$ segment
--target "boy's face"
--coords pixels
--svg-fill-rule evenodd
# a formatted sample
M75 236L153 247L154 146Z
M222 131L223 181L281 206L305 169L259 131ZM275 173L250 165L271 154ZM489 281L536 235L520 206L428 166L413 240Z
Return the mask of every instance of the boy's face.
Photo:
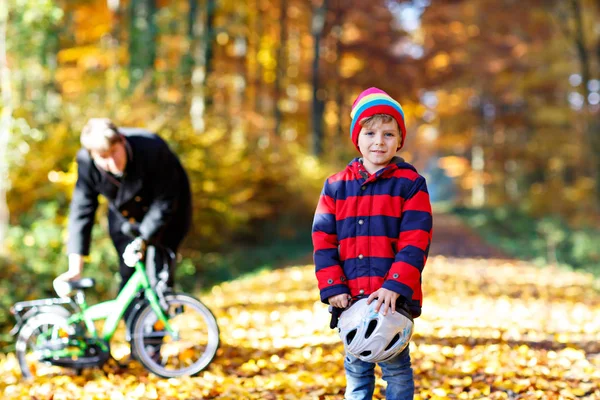
M360 151L363 156L363 164L369 173L374 173L388 165L396 153L400 146L401 136L396 120L392 120L388 122L375 123L367 127L363 126L358 137L358 146Z

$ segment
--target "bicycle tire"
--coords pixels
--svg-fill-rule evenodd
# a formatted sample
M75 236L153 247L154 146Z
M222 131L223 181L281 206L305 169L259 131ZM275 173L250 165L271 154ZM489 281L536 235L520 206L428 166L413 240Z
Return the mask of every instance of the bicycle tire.
M54 366L41 360L41 356L37 350L42 347L51 340L58 340L66 336L74 334L75 330L74 326L69 325L65 316L50 312L46 312L37 314L29 318L20 330L16 342L16 354L23 377L27 379L32 379L38 376L49 374L62 374L63 368ZM43 374L39 373L40 367L37 365L43 366L48 366ZM44 338L48 335L48 340ZM29 350L33 351L30 355Z
M216 319L210 310L201 301L190 295L183 293L174 293L164 295L168 308L165 313L169 319L169 324L178 331L179 338L172 337L164 328L149 303L138 312L133 328L131 346L138 360L146 369L160 377L169 378L184 376L194 376L207 367L214 358L219 346L219 329ZM189 359L195 355L199 355L198 359L190 363Z

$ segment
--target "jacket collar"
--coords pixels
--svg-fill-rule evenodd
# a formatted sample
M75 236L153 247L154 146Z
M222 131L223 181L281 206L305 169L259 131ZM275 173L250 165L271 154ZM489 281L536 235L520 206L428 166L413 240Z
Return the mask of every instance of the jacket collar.
M397 169L410 169L416 172L416 169L402 158L397 156L394 156L390 163L385 167L381 169L374 174L370 174L364 167L361 156L352 160L348 165L348 167L353 174L358 180L363 179L367 182L374 181L380 178L385 178L393 174Z
M130 200L142 189L143 183L143 177L144 173L139 155L136 157L135 143L132 143L125 134L124 136L128 159L122 181L123 184L120 187L115 202L117 206L127 203Z

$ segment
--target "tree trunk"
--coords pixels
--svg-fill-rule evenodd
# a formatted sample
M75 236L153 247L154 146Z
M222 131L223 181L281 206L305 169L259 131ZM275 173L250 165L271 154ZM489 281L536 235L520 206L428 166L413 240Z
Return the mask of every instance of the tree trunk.
M253 82L255 97L255 105L254 110L257 115L265 116L264 88L263 71L262 64L257 61L256 64L256 73ZM258 56L262 48L262 44L261 40L264 34L265 28L265 14L260 6L260 2L256 1L256 11L257 15L255 33L256 31L256 53L255 57L258 61Z
M590 133L593 137L593 141L592 146L593 150L593 154L595 161L594 165L596 173L596 184L597 204L600 204L600 133L600 124L598 112L596 110L596 114L591 116L591 120ZM596 64L595 78L600 80L600 32L596 31L598 33L596 45ZM600 0L597 3L598 11L600 11Z
M106 75L106 97L110 108L109 112L110 118L114 118L116 114L120 100L120 94L121 90L118 83L120 66L119 63L119 48L120 32L121 10L119 2L113 2L109 8L111 15L111 25L110 32L105 41L106 51L109 56L110 62Z
M156 9L156 0L131 0L130 7L130 17L129 60L129 88L131 92L149 70L152 75L154 68L154 64L156 57L156 45L157 27L155 19Z
M472 149L471 165L473 172L473 181L471 201L473 207L479 208L485 206L486 202L485 173L486 153L486 149L489 145L489 139L493 130L492 122L495 112L494 104L487 100L488 96L484 94L480 94L481 102L479 111L480 119L480 126L475 128L476 132L474 137Z
M586 46L586 42L584 24L582 12L582 5L580 0L571 0L570 3L575 23L575 34L574 41L581 68L582 85L584 100L584 129L586 140L585 148L587 149L585 160L588 173L595 183L595 191L597 200L600 201L600 157L598 157L600 150L600 140L598 130L598 124L590 108L589 99L590 91L588 85L591 79L591 65L590 54Z
M275 111L274 115L275 121L275 133L277 136L281 136L281 131L282 115L280 105L282 95L281 94L282 77L285 71L285 65L286 53L285 55L287 32L286 28L287 20L287 0L281 0L280 23L280 30L279 45L277 51L277 65L275 85Z
M187 17L188 26L187 33L187 37L189 45L189 51L182 57L181 64L182 75L189 77L191 73L193 66L194 62L193 51L197 35L195 34L197 17L198 13L198 0L189 0L188 5L189 9Z
M343 127L344 118L349 118L343 112L345 104L344 87L341 72L341 63L344 53L344 48L341 39L343 28L343 20L345 16L345 9L342 4L342 0L337 0L335 11L334 9L335 19L332 29L332 33L335 39L335 49L336 55L335 70L336 74L335 83L335 96L338 119L334 142L342 138L346 137Z
M319 64L320 58L320 41L323 30L327 8L327 0L322 0L321 4L313 8L312 25L312 32L314 44L314 55L312 72L313 98L313 113L312 117L313 139L313 155L320 156L323 150L323 139L324 135L323 126L324 100L320 90L319 76L320 72Z
M7 157L7 150L12 122L12 111L11 78L7 60L6 36L9 13L7 1L0 2L0 80L2 104L2 111L0 115L0 255L5 254L6 250L5 245L5 240L7 236L9 221L9 213L6 196L8 188L9 178L9 169Z
M190 111L190 115L194 131L198 133L204 131L205 127L205 121L204 117L206 108L210 105L211 101L208 95L207 86L208 77L211 71L213 25L215 4L215 0L206 0L204 13L198 15L193 26L193 51L194 64L191 81L192 87L192 97Z
M482 144L477 143L473 145L472 152L471 165L473 172L473 181L471 197L471 203L473 207L478 208L485 206L485 189L483 175L484 177L484 168L485 164L484 151ZM481 136L478 133L477 136Z
M582 82L583 94L585 98L585 105L588 101L589 91L588 84L591 78L590 59L585 43L585 38L582 13L580 0L571 0L571 5L575 23L575 44L581 67Z

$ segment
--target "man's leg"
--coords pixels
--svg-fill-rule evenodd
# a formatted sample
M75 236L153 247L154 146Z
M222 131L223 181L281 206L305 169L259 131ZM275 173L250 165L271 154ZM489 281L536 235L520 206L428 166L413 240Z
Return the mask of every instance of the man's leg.
M124 237L113 237L113 243L118 254L119 260L119 272L121 279L119 287L119 293L131 277L135 271L135 268L132 268L126 265L123 259L123 253L125 249L132 239ZM123 319L127 322L132 311L133 302L126 310Z
M174 282L175 262L175 252L168 248L164 248L155 246L148 246L146 257L146 269L149 280L152 287L155 287L159 281L164 280L169 289L173 289Z
M121 280L118 291L119 293L131 277L135 271L135 269L129 267L124 263L123 254L127 246L133 239L118 232L111 231L111 238L117 254L119 262L119 273ZM132 328L133 318L132 312L133 313L138 310L135 307L136 301L135 299L126 309L122 318L126 325L127 333L127 340L130 341L130 333ZM133 348L130 347L131 351L131 358L135 358L133 352Z
M177 252L189 229L189 220L187 223L182 225L177 229L170 228L163 236L162 234L161 247L162 247L161 256L162 260L160 260L161 264L168 271L168 276L167 285L169 289L174 290L175 284L175 272L177 264Z
M170 250L159 246L150 245L147 248L145 261L146 271L151 287L159 289L172 289L173 285L173 273L174 263L172 259ZM162 364L163 362L161 358L162 339L155 339L155 343L147 344L145 348L147 352L157 363ZM153 326L151 331L156 332ZM159 300L163 299L159 297Z
M374 372L375 364L371 363L365 362L349 354L346 354L344 362L344 366L346 371L346 377L347 383L345 395L345 400L359 400L372 399L375 385L375 377Z
M388 362L378 364L382 367L383 379L387 382L386 397L387 400L412 400L414 396L414 380L410 357L409 348L407 347L403 352Z

